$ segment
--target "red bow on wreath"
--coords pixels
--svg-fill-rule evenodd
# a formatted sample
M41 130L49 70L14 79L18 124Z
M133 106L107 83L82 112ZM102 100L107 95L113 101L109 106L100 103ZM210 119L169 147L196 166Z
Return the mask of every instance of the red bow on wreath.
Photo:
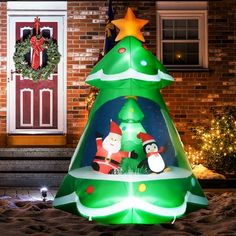
M45 40L42 36L40 39L35 38L37 37L35 36L34 36L30 39L30 43L32 47L33 51L31 67L32 69L37 70L39 68L40 64L40 52L41 52L45 49L41 46L44 44Z

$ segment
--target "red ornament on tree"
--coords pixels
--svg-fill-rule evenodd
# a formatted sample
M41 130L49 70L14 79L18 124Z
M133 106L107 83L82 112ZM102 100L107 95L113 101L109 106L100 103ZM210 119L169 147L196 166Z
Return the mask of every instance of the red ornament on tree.
M88 194L92 194L94 190L94 187L92 186L88 186L86 190L86 191Z
M118 51L119 53L123 53L127 50L124 48L119 48Z

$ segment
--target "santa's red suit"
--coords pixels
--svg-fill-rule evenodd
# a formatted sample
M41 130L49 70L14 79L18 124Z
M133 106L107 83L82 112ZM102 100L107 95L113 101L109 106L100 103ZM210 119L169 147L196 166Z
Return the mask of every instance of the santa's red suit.
M97 150L96 155L93 161L93 166L95 162L96 163L97 163L99 167L98 171L103 173L106 174L113 173L114 170L118 169L123 158L129 158L130 156L130 152L121 151L115 152L116 153L109 152L103 148L102 141L103 143L102 138L97 138L96 140Z

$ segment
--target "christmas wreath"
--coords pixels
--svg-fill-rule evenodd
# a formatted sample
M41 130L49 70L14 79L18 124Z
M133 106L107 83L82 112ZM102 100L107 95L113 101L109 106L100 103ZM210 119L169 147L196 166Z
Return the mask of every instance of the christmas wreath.
M45 80L53 73L60 60L60 55L57 44L51 39L45 39L40 34L36 36L30 36L15 45L15 52L13 58L15 65L16 72L21 73L23 77L32 78L33 81L39 81L40 79ZM40 52L45 50L47 54L47 61L45 66L39 66L39 58ZM30 52L31 48L33 48L33 59L37 59L36 62L32 61L31 65L25 60L25 55ZM34 58L34 56L37 57L38 58Z

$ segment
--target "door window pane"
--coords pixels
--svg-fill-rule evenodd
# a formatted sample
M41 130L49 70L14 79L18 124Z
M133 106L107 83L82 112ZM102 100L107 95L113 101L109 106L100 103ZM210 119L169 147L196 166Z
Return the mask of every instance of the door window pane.
M31 34L31 29L23 29L23 33L22 40L24 40L30 36Z
M42 32L42 36L45 38L51 38L50 32L51 31L47 29L43 29Z

